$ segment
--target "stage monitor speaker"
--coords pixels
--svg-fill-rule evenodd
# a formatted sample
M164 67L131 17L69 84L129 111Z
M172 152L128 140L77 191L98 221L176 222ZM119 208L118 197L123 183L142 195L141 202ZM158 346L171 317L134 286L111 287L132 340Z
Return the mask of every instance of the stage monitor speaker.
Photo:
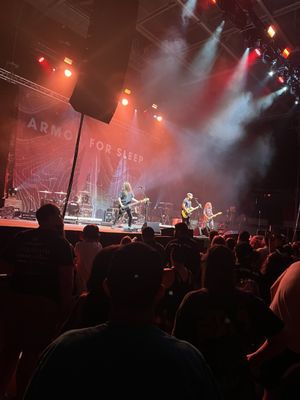
M150 222L145 222L142 227L142 229L145 227L151 227L154 231L156 234L160 234L161 233L160 222L152 222L148 221Z
M118 103L118 99L122 91L130 53L132 41L136 25L138 9L138 0L94 0L93 10L90 19L85 51L80 68L78 80L70 99L70 103L76 111L87 115L106 123L109 123L116 109Z

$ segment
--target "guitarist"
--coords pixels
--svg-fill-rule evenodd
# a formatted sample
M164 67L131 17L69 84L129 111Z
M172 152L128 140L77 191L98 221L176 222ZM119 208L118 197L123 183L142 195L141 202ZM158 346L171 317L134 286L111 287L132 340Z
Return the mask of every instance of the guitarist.
M189 192L184 199L182 203L182 214L181 212L182 218L182 222L186 223L189 228L190 226L190 209L192 209L192 204L193 194ZM183 215L184 214L186 215Z
M210 202L206 202L204 206L203 213L203 228L206 228L208 231L209 232L214 229L214 218L213 220L214 215L212 209L212 203Z
M113 225L115 225L123 214L126 212L128 216L128 227L130 230L132 222L132 217L131 208L129 207L125 207L130 204L138 202L139 201L134 198L134 194L132 190L131 184L128 182L124 182L122 188L121 193L120 193L118 198L119 206L119 210L114 221Z

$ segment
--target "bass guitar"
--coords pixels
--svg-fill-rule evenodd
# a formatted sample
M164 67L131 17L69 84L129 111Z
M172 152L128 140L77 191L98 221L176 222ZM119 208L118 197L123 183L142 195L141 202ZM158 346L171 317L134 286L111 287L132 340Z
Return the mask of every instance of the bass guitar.
M184 218L188 218L192 213L194 211L201 207L201 204L197 205L199 206L187 208L186 210L182 209L181 212L182 217Z
M123 211L124 209L124 211L131 208L143 203L147 203L151 200L149 198L145 198L136 202L134 202L120 206L119 204L119 208Z

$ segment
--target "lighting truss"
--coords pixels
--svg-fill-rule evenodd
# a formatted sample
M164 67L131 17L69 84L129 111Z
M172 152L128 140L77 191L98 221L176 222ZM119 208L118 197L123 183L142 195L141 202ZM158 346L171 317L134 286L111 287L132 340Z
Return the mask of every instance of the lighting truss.
M47 96L64 103L68 103L69 99L66 97L58 93L47 88L37 84L11 72L5 69L1 68L0 69L0 79L2 79L10 83L15 84L29 88L39 93Z

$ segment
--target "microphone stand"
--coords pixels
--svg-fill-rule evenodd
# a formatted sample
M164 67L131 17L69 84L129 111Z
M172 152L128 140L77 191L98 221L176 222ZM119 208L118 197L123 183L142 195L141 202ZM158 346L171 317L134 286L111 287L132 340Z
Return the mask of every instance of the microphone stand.
M199 235L202 235L202 231L200 227L200 209L203 209L202 204L201 206L201 202L200 204L196 198L195 197L195 201L197 205L198 207L199 205L198 213L197 224L199 231Z

